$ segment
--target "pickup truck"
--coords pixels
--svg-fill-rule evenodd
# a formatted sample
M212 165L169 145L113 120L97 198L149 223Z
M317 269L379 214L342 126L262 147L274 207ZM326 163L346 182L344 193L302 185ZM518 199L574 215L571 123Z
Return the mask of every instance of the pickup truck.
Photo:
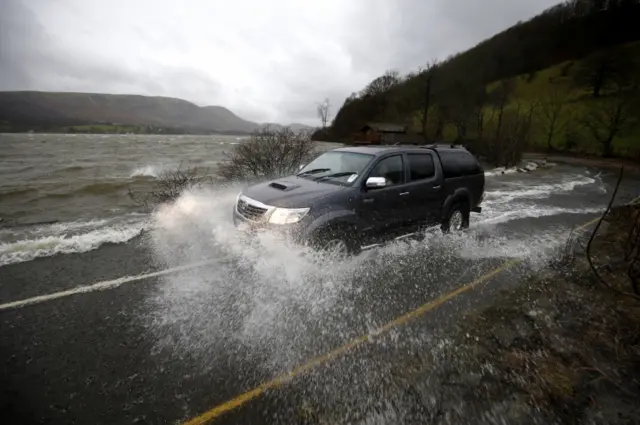
M469 227L470 212L480 213L485 183L484 171L475 157L464 148L456 146L427 145L423 146L383 146L343 147L322 153L307 165L300 168L297 174L246 187L238 195L233 210L234 224L249 229L273 229L286 233L297 241L321 250L336 250L342 253L355 253L385 234L417 227L439 225L444 232L456 231Z

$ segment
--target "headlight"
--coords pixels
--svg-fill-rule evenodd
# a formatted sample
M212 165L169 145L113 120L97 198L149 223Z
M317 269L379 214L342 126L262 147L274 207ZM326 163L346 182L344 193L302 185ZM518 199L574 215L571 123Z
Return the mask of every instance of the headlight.
M276 208L271 214L269 218L269 222L275 224L291 224L296 223L302 219L308 212L310 208L291 209L285 208Z

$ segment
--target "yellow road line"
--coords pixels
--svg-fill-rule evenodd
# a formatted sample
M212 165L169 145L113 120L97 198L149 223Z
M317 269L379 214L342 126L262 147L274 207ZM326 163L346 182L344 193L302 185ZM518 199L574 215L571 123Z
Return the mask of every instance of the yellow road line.
M389 322L368 334L359 337L323 355L317 357L295 368L288 372L260 385L197 416L183 423L182 425L198 425L205 424L236 408L241 406L258 397L268 390L277 388L298 376L302 375L316 367L325 364L339 356L370 341L370 336L377 336L397 327L404 325L410 321L419 317L463 293L471 290L507 269L522 262L518 259L513 259L505 262L491 271L471 282L457 289L423 305ZM575 231L582 230L598 221L600 216L583 224L575 229ZM633 204L640 201L639 196L627 204Z
M598 217L585 223L575 228L574 231L578 231L582 230L591 225L597 222L602 217Z
M598 217L593 219L575 228L574 231L577 231L582 230L600 220L601 216ZM632 205L640 201L640 196L635 198L626 204L624 205Z
M262 384L230 400L223 403L188 421L182 425L198 425L207 423L223 414L236 408L263 394L267 390L276 388L296 377L304 374L314 368L328 362L345 353L362 345L370 340L369 336L377 336L421 316L463 293L468 291L514 265L518 264L523 260L513 259L505 262L492 271L457 289L419 307L391 321L368 334L359 337L325 354L315 358L270 381Z

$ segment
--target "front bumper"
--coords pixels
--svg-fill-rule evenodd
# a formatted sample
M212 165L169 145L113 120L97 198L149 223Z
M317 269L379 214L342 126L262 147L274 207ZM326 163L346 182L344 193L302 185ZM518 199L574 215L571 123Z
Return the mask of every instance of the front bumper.
M269 223L269 216L276 207L266 205L247 197L242 197L245 202L249 202L266 210L262 216L258 217L248 217L242 214L238 209L238 200L242 199L240 195L233 208L232 216L234 225L238 230L250 234L255 234L261 232L268 232L277 234L298 243L303 243L306 239L304 230L306 226L306 217L296 223L284 225Z

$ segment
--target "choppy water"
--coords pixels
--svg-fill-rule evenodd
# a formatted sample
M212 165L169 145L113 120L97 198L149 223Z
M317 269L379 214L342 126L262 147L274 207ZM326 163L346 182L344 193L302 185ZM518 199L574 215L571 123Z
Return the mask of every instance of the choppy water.
M138 235L150 225L147 214L129 198L128 191L143 193L151 188L155 180L163 170L173 170L180 166L198 166L203 173L212 174L224 152L243 141L245 137L227 136L96 135L0 134L0 261L0 265L30 260L37 257L92 250L105 243L122 243Z
M210 170L214 168L222 153L241 141L240 137L228 136L94 135L0 134L0 155L2 162L0 169L0 216L6 224L16 225L51 221L66 222L77 220L93 220L136 211L136 207L127 197L127 189L144 190L162 170L173 169L182 164L190 164Z

